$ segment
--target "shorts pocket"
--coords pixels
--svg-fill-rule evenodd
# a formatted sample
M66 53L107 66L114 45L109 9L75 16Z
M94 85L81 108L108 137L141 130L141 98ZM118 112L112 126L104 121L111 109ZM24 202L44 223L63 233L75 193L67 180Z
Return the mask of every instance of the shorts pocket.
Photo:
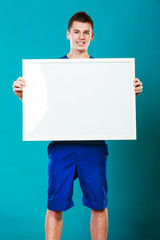
M54 142L52 142L54 141L50 142L47 148L48 156L50 154L52 149L53 145Z
M105 150L105 155L108 156L109 154L108 148L108 144L105 144L104 149L105 147L104 152Z

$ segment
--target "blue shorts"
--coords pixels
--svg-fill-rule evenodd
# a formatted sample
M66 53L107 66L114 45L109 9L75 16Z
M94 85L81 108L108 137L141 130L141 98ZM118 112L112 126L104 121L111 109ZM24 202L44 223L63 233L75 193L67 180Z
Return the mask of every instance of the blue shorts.
M55 141L48 144L48 155L49 159L48 170L48 195L47 208L54 211L64 211L74 206L74 203L72 198L73 192L73 186L74 180L78 177L79 181L83 194L82 201L83 205L93 209L101 210L107 207L108 203L107 192L108 187L107 182L107 167L108 145L103 141L59 141L61 142Z

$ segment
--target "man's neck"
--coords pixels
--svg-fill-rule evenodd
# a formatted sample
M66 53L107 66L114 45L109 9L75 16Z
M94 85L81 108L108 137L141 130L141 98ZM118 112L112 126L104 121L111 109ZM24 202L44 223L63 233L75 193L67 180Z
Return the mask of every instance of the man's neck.
M68 58L89 58L90 57L88 53L87 52L86 50L85 52L73 51L71 50L67 55Z

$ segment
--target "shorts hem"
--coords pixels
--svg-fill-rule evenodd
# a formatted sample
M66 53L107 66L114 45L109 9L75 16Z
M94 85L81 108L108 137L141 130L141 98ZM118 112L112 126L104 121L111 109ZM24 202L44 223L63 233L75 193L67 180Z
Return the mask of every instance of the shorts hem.
M49 201L47 204L47 209L54 211L65 211L69 209L74 206L74 202L72 201L67 201L69 202L65 201L66 202L58 201Z
M82 201L83 205L92 209L97 210L102 210L106 208L107 206L108 208L108 199L102 200L104 199L99 199L95 200L84 197L83 196Z

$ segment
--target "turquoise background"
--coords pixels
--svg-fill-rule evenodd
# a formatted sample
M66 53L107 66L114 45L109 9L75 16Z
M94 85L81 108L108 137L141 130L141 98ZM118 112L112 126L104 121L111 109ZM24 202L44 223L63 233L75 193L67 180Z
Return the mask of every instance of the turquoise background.
M1 161L0 170L0 239L7 240L32 240L44 239L44 224L47 195L47 148L48 142L22 142L22 103L14 94L12 90L12 84L22 73L22 59L41 59L58 58L69 52L69 42L66 38L68 21L75 12L84 10L91 16L94 22L95 37L89 48L89 54L97 58L135 58L136 68L136 75L143 83L144 88L143 93L136 97L137 133L137 140L109 141L108 175L109 217L109 225L108 240L160 240L160 159L159 155L160 119L160 113L159 109L160 103L159 93L160 85L160 73L159 69L160 63L160 0L126 0L88 1L84 0L78 1L44 1L40 0L16 1L0 0L0 55L1 77L1 127L0 150ZM83 206L81 200L82 194L78 179L74 183L74 193L73 198L75 206L63 213L63 224L62 239L82 239L86 240L90 239L90 209Z

